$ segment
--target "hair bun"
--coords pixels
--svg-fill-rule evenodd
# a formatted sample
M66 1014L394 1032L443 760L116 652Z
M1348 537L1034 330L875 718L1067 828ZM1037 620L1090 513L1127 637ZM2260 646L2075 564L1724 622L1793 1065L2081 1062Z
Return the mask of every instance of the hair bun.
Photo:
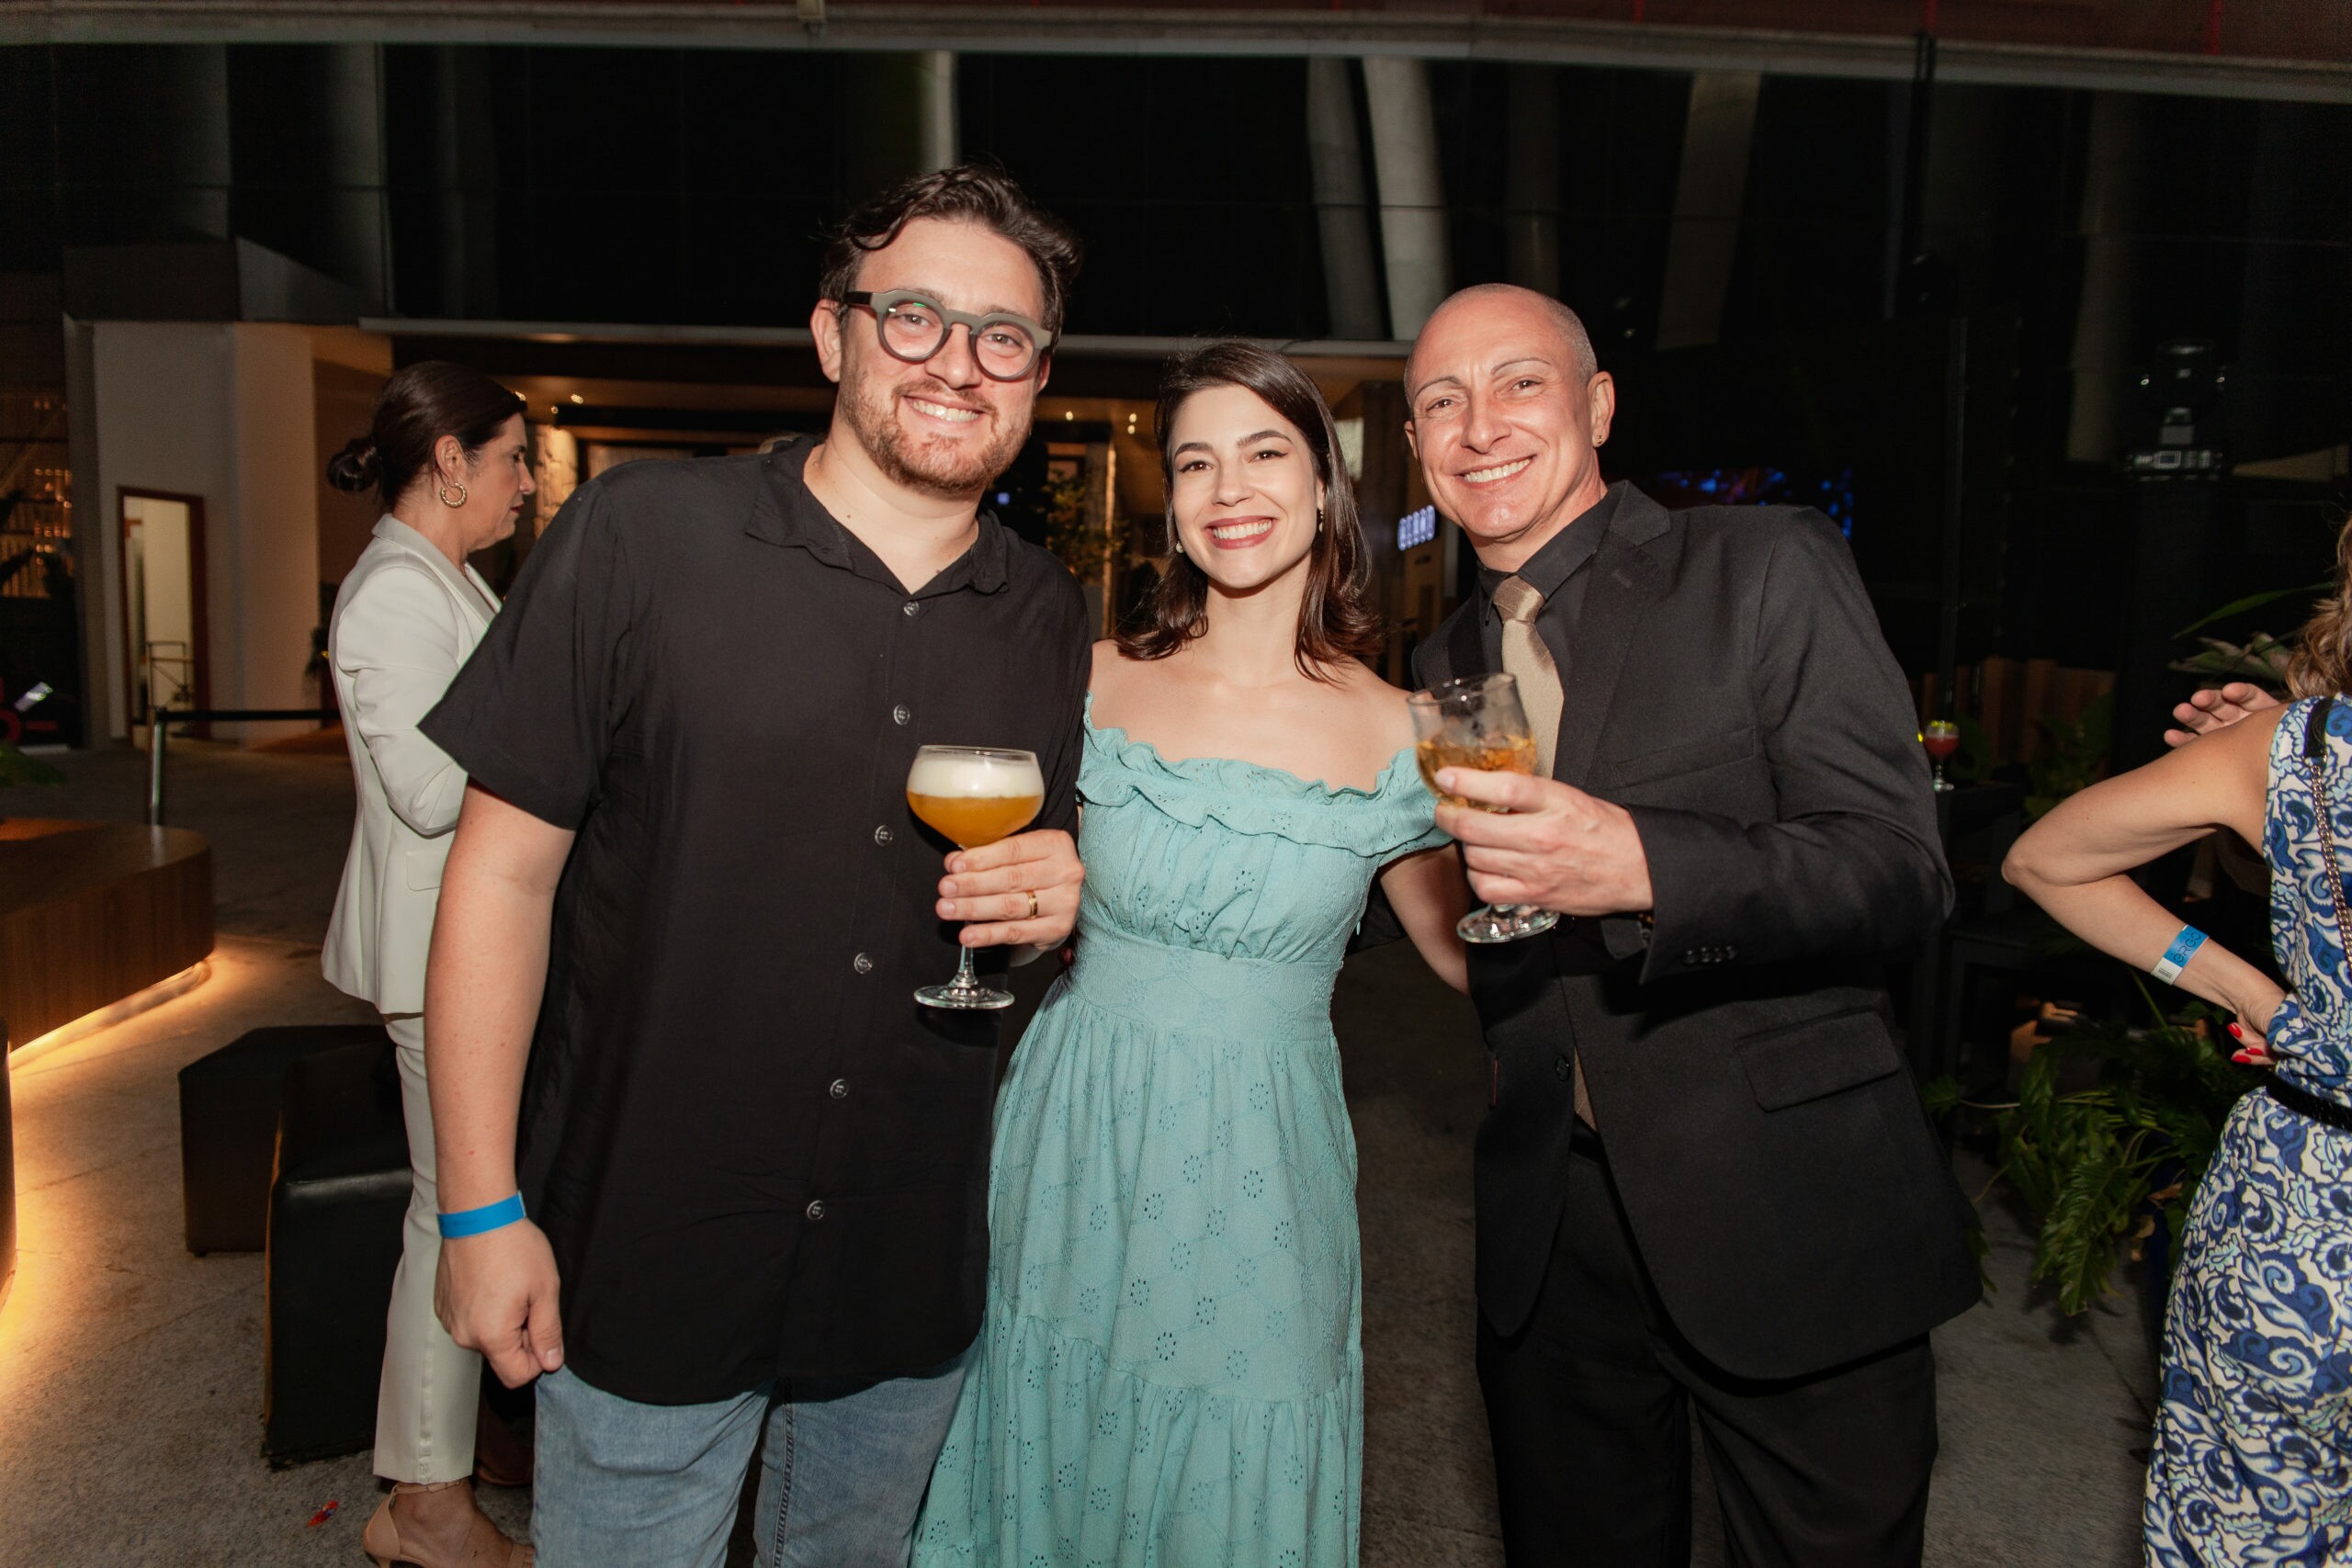
M353 437L329 463L326 473L327 480L337 489L353 492L364 491L377 487L381 479L382 464L375 441L368 434Z

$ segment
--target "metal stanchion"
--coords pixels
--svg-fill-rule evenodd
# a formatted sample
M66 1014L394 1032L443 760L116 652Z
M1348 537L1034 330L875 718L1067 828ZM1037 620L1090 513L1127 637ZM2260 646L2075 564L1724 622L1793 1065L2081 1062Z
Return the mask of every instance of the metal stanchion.
M151 716L150 737L150 758L147 807L147 824L152 828L164 826L166 739L171 714L169 708L157 708Z
M331 708L294 709L193 709L175 711L167 707L155 709L152 716L147 822L150 827L163 827L165 799L165 755L169 725L176 723L277 722L309 720L323 724L340 719L339 712Z

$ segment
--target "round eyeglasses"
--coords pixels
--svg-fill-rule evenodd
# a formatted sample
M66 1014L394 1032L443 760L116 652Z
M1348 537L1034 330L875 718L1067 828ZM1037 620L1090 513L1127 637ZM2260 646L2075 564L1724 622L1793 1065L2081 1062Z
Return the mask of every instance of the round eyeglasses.
M994 380L1012 381L1026 378L1051 342L1043 326L1015 313L999 312L979 315L946 309L922 294L904 289L883 292L853 291L842 294L839 302L843 308L863 307L875 313L881 347L904 363L924 363L936 355L945 345L955 325L967 327L976 362L983 373Z

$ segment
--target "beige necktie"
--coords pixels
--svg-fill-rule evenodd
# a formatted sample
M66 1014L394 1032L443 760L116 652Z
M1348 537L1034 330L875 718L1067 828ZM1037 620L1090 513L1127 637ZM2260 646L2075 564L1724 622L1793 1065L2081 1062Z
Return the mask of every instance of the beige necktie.
M1492 601L1503 619L1501 648L1504 671L1513 676L1537 742L1539 776L1549 777L1553 769L1564 693L1556 664L1534 624L1545 596L1527 581L1513 575L1495 589Z
M1553 769L1564 698L1558 669L1534 622L1545 600L1542 592L1520 577L1512 576L1496 587L1492 601L1503 619L1501 644L1504 671L1513 677L1538 745L1538 776L1550 777ZM1576 1114L1590 1127L1595 1123L1579 1055L1571 1051L1574 1100Z

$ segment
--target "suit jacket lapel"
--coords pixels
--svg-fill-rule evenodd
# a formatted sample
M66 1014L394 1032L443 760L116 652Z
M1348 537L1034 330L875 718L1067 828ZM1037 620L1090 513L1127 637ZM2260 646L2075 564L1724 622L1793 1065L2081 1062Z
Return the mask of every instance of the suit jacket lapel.
M437 575L455 600L486 627L498 602L484 584L480 584L469 568L461 572L425 536L389 514L382 517L373 531L375 536L395 543L419 558Z
M1589 569L1595 576L1587 586L1577 626L1570 639L1553 777L1585 789L1625 657L1642 626L1644 618L1666 584L1668 572L1657 547L1668 535L1672 514L1630 486L1622 496L1609 533Z
M487 607L487 615L493 618L503 603L495 592L473 567L469 562L464 570L464 576L479 594L481 605Z

